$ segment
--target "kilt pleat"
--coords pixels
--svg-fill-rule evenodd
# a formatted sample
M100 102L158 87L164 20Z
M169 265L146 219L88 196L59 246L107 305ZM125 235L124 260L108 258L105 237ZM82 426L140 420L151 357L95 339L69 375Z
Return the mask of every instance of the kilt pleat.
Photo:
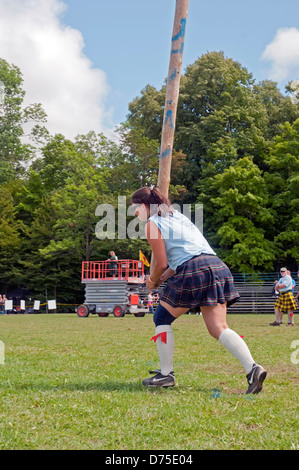
M178 307L193 308L203 306L215 306L219 303L223 304L227 301L227 306L231 305L240 299L240 297L234 285L233 277L228 267L216 255L211 255L201 254L180 265L177 269L175 274L168 280L160 299L173 307Z

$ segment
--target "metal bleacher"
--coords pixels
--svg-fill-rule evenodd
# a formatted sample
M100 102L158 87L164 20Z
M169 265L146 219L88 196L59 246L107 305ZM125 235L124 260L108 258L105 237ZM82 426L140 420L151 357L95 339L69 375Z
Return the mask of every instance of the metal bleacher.
M265 314L274 312L274 305L278 295L273 294L273 287L275 280L279 279L279 273L249 274L244 274L238 273L233 275L234 277L234 284L240 295L240 300L228 308L228 313L263 313ZM298 289L298 284L294 289L294 296L296 296ZM297 280L297 276L296 273L292 273L292 278ZM299 312L299 307L294 313Z

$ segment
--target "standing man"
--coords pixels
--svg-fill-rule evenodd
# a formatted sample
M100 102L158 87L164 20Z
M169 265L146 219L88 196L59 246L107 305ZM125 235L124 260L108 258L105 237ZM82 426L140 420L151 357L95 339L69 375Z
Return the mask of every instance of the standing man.
M284 266L280 270L281 277L275 287L275 290L279 292L279 296L275 304L275 321L269 325L273 326L279 326L282 322L282 317L284 312L292 313L296 308L296 303L292 291L293 288L291 276L287 274L287 270Z
M116 256L114 251L111 251L109 261L110 261L109 266L109 272L110 276L115 277L117 276L118 272L117 265L118 257Z

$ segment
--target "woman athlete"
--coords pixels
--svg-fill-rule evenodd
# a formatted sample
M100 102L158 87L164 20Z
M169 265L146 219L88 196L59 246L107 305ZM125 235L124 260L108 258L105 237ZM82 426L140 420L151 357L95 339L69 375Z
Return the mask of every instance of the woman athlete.
M151 273L146 279L146 285L152 291L168 279L153 317L156 328L154 339L157 345L160 361L161 369L150 371L154 376L143 380L143 385L151 387L170 387L175 385L175 378L173 368L174 340L173 330L171 325L174 320L191 309L196 307L200 308L206 326L210 334L238 359L245 369L248 383L247 393L257 394L262 390L262 386L267 373L261 366L255 363L245 342L239 335L228 327L226 319L227 307L237 301L240 297L233 284L233 277L229 269L217 256L196 226L185 216L172 208L169 200L162 195L158 188L142 187L132 195L131 201L140 220L146 222L145 233L152 250Z

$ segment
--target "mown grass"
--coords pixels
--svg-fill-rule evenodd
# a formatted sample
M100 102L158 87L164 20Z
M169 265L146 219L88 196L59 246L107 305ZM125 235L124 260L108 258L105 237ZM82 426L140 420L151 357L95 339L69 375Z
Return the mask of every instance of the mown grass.
M269 371L263 391L258 396L244 395L247 384L242 366L216 341L208 335L201 316L184 315L173 324L176 344L175 355L175 369L178 385L172 389L147 390L140 383L148 374L148 370L159 366L156 347L150 340L154 333L152 317L136 318L132 316L100 318L93 316L82 319L74 315L16 315L0 316L0 339L5 345L5 364L0 366L0 449L33 449L176 450L215 449L298 449L297 397L298 365L291 362L291 343L298 338L297 326L293 328L268 326L274 316L266 315L229 315L229 325L245 338L255 359Z

